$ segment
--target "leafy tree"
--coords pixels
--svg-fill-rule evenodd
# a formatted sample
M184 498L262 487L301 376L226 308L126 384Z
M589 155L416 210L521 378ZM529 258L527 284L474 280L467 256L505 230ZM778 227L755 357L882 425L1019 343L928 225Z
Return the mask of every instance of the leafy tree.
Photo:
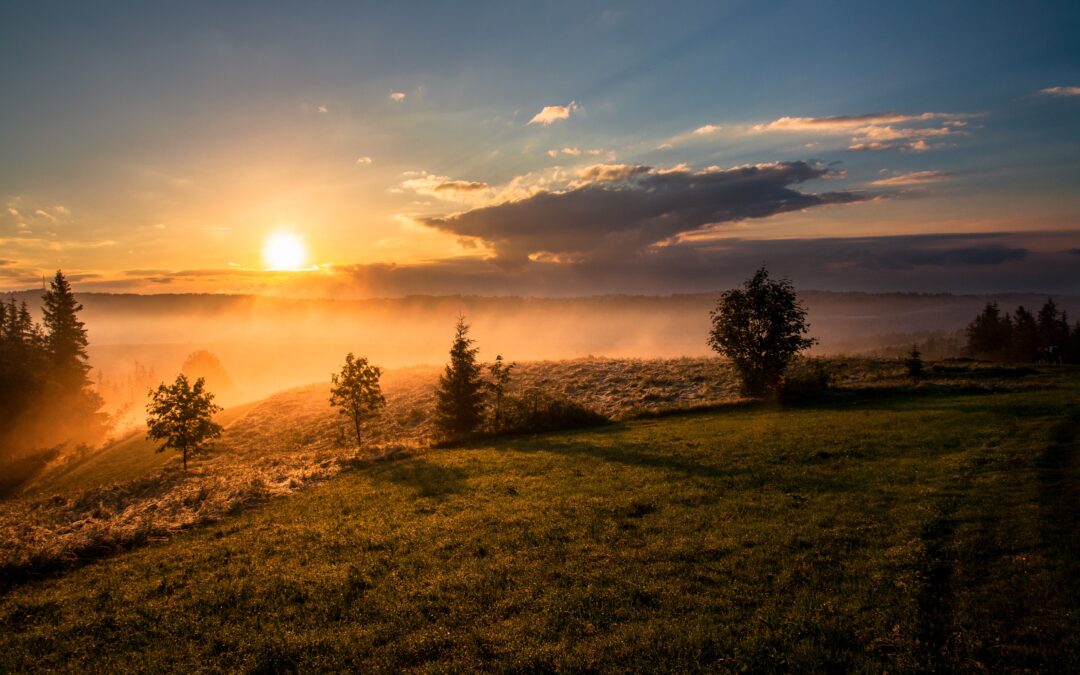
M78 312L84 308L76 299L67 280L61 271L57 270L48 290L43 296L44 325L46 332L46 348L53 365L55 375L64 385L80 388L89 384L87 374L90 368L87 362L88 339L84 323L78 317Z
M490 377L487 386L494 398L492 428L497 431L502 427L502 409L503 399L509 384L511 373L516 364L504 364L502 356L497 354L494 362L488 367Z
M199 377L192 386L185 375L180 374L172 385L161 384L149 393L150 401L147 406L148 439L164 441L157 452L172 448L183 453L183 469L187 469L189 455L198 451L209 441L221 435L222 427L212 420L212 416L223 409L213 403L213 394L205 390L205 381Z
M340 373L332 374L331 379L333 386L331 390L330 404L339 409L339 413L349 417L353 421L358 447L361 443L361 423L363 419L370 416L385 406L385 400L382 394L379 381L382 371L379 367L369 364L365 357L357 358L350 352Z
M476 359L479 349L472 347L474 341L467 337L469 328L463 317L459 317L456 327L456 333L450 352L450 361L439 381L434 419L436 427L444 436L452 438L466 435L475 431L482 420L483 400L483 383L480 377L481 368Z
M715 309L711 312L712 326L707 342L712 348L732 361L741 378L744 392L753 397L776 391L788 366L799 353L816 343L816 339L804 337L809 329L806 320L806 311L799 301L793 286L788 279L772 280L763 265L740 289L733 289L723 293Z

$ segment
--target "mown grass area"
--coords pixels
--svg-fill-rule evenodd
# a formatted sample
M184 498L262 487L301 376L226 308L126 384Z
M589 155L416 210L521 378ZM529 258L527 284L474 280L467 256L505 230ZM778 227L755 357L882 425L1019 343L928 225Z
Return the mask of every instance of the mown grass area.
M564 670L848 672L1080 670L1080 504L1080 383L1073 370L1039 387L996 394L943 386L910 391L849 392L788 409L745 406L622 424L591 431L514 439L475 447L430 450L415 457L351 470L317 488L59 576L17 585L0 598L0 670L146 671L172 670Z

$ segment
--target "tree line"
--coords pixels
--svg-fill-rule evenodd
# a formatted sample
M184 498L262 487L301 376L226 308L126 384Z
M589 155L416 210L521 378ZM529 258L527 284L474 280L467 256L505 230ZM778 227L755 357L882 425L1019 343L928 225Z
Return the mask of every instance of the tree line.
M16 303L14 297L0 303L0 455L0 459L9 459L33 451L51 450L54 455L64 443L96 443L103 438L108 428L106 414L99 412L104 402L91 386L87 356L88 339L85 326L77 314L84 308L76 299L65 276L58 270L42 297L43 320L40 324L34 320L26 302Z
M1080 362L1080 321L1070 327L1067 313L1059 310L1053 299L1048 299L1036 314L1021 305L1012 313L1002 312L996 302L989 302L983 310L967 327L965 331L967 341L966 350L970 356L991 360L1027 363L1044 362L1053 363Z

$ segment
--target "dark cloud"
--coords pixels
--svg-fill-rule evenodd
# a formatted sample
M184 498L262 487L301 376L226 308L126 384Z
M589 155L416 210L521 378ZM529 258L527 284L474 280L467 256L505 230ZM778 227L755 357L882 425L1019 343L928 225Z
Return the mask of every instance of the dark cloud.
M1074 255L1080 256L1080 248L1072 248L1067 251L1067 253Z
M901 249L870 254L859 261L862 266L869 269L887 268L896 269L910 269L920 266L944 266L999 265L1006 262L1023 260L1027 253L1027 249L994 245L951 248Z
M16 264L16 261L12 260L2 259L0 259L0 266L7 266Z
M824 205L849 203L868 199L870 195L847 192L807 193L795 189L791 186L830 175L829 168L800 161L720 170L676 170L660 171L642 166L595 166L582 172L580 182L563 191L543 191L521 200L484 207L449 216L421 219L424 224L453 234L483 239L494 248L501 262L523 263L530 254L543 252L587 258L621 256L637 252L650 245L709 224L757 218Z

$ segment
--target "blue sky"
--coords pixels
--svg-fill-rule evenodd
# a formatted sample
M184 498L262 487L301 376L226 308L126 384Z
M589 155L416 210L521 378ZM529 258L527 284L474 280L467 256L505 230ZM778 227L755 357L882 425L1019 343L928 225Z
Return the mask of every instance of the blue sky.
M0 287L17 288L61 265L88 287L106 290L243 290L370 295L405 292L396 279L407 273L410 292L665 292L721 288L763 261L805 286L844 289L1080 292L1080 7L1075 3L399 3L228 3L34 3L8 3L0 27L0 147L5 148L0 166ZM263 243L284 230L304 244L303 269L267 273Z

